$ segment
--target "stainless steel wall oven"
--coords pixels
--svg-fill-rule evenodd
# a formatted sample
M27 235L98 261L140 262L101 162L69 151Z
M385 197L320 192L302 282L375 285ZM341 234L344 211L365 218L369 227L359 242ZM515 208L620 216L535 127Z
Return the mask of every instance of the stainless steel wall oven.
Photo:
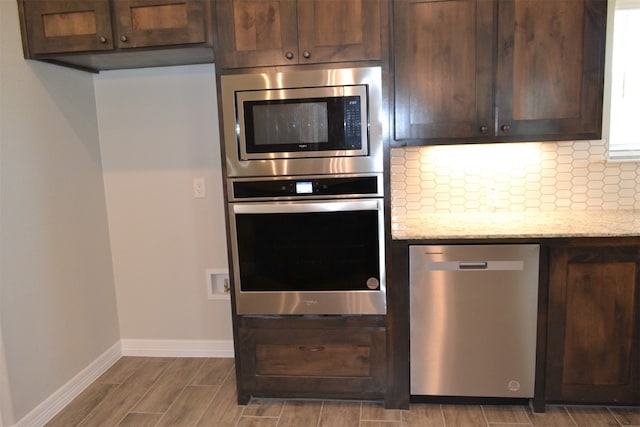
M229 184L233 200L229 205L229 216L236 305L238 314L382 314L386 312L383 224L384 220L380 174L370 176L279 178L260 180L232 180Z
M382 177L382 137L380 68L368 68L302 71L268 74L249 74L221 76L229 235L235 311L243 315L321 315L386 314L386 303L383 184Z

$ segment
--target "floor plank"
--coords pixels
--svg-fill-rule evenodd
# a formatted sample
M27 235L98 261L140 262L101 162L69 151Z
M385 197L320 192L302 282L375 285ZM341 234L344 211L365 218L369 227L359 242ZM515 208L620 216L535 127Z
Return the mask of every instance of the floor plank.
M187 386L167 411L158 424L158 427L179 426L193 426L198 422L220 388L219 386Z
M491 405L486 405L482 407L485 418L489 423L512 424L531 424L525 408L522 406L513 406Z
M358 425L360 420L361 408L361 402L325 401L321 409L320 421L317 427L352 427Z
M286 401L283 408L278 425L278 427L289 427L312 426L317 426L319 421L322 403L317 401Z
M142 365L100 403L95 409L80 425L83 427L97 427L116 426L127 414L146 392L153 383L159 378L170 362L165 359L151 359L145 361Z
M151 359L144 357L128 357L126 356L121 358L96 380L95 382L109 384L121 384L143 364Z
M241 416L238 422L237 427L274 427L278 426L279 418L263 417Z
M576 425L564 407L548 406L547 407L544 413L533 413L530 409L528 412L529 418L533 426L540 427L575 427Z
M194 377L197 372L204 363L204 359L198 358L181 358L174 361L170 364L159 379L149 390L134 408L134 412L166 412L168 408L185 387Z
M567 410L577 425L579 427L590 427L594 426L603 427L619 427L620 425L612 414L604 408L600 407L567 407Z
M262 399L258 398L256 399L252 399L243 411L243 415L248 416L254 416L274 417L278 417L281 415L282 411L285 401L281 400L273 399Z
M67 405L65 409L52 419L45 427L67 427L76 426L88 416L108 394L118 387L118 384L113 384L93 383L87 388L71 402Z
M225 379L233 369L234 365L234 360L230 358L207 358L193 379L189 384L196 385L221 385Z
M440 405L434 404L411 404L410 410L403 413L403 427L444 427L444 417Z
M208 427L212 426L221 427L232 427L236 425L245 407L237 404L237 397L235 375L231 372L229 373L208 407L205 411L197 425L200 427Z
M402 421L402 411L398 410L390 410L384 409L383 403L373 402L366 402L362 404L362 412L361 419L364 421Z
M118 427L155 427L158 422L161 418L163 414L159 413L141 413L129 412L125 417L118 425Z
M443 405L442 408L446 426L449 427L486 427L487 423L485 419L480 406L472 405Z
M630 408L632 407L615 407L609 409L622 426L640 426L640 407Z

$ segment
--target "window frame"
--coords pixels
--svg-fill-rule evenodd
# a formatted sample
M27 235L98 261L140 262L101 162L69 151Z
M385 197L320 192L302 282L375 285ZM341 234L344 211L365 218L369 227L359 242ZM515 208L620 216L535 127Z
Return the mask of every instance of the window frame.
M603 125L602 130L603 138L606 142L606 161L611 162L636 162L640 161L640 140L638 143L638 149L626 150L611 150L611 110L612 88L613 36L616 6L623 3L624 7L636 7L640 8L640 0L608 0L607 11L606 34L605 69L603 101Z

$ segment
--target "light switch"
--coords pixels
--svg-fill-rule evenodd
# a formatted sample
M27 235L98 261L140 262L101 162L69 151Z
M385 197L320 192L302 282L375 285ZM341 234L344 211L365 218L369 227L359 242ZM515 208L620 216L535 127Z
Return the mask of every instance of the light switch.
M206 188L205 181L204 177L195 177L197 178L193 178L193 197L196 198L206 198Z

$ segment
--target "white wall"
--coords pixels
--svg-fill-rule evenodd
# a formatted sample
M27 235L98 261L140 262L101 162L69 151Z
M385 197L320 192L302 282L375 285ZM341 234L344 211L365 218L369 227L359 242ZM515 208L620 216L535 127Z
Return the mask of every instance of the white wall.
M215 70L213 64L103 72L95 77L95 87L114 272L121 336L123 340L232 340L230 301L207 300L205 273L206 268L227 268L226 249L215 83ZM192 182L194 177L205 177L207 194L205 199L193 199Z
M98 134L93 82L93 75L23 59L16 1L2 0L0 6L0 321L4 352L0 357L0 374L6 374L1 399L4 425L10 425L24 416L116 343L119 338Z

